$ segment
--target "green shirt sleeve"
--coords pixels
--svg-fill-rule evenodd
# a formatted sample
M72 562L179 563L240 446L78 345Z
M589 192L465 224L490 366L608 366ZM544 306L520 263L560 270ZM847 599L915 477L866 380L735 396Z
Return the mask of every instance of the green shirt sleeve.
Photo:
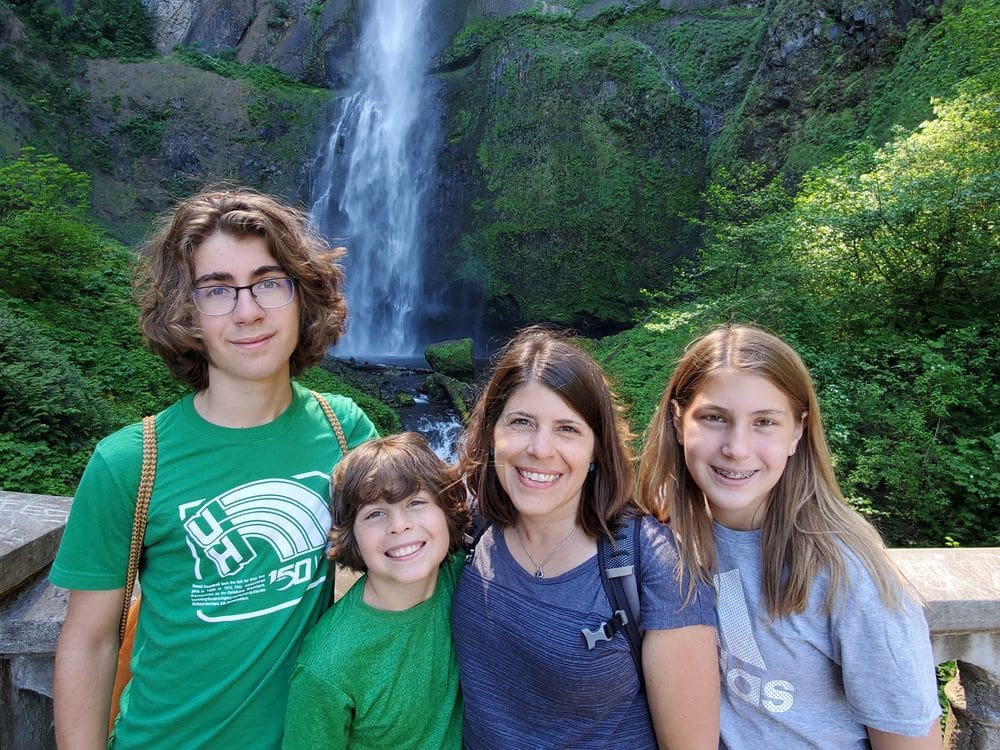
M317 675L306 666L298 663L292 671L282 746L283 750L340 750L348 747L354 708L349 697L335 685Z

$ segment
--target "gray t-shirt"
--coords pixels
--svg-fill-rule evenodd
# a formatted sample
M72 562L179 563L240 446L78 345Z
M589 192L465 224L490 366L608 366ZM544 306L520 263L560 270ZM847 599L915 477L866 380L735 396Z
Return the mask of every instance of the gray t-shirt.
M761 583L761 534L757 531L735 531L716 524L718 611L722 678L721 747L730 750L760 750L764 748L842 750L869 748L866 727L909 736L924 736L940 710L937 702L935 669L925 617L917 605L908 601L902 610L887 609L868 573L853 554L844 549L850 583L848 596L828 616L822 607L829 580L825 573L815 578L805 612L769 621Z
M596 555L561 576L537 579L516 564L499 529L489 528L477 544L474 559L461 576L453 605L452 622L465 702L464 743L469 750L531 750L563 748L578 750L655 750L656 742L646 702L624 632L587 650L581 628L593 629L611 616L611 607L601 582ZM645 630L715 624L714 595L710 587L699 587L697 598L686 606L675 576L677 553L670 529L647 516L640 527L640 626Z

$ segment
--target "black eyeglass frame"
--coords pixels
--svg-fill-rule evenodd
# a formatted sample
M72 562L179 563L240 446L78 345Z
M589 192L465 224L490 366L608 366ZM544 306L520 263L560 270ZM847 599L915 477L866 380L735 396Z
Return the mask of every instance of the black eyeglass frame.
M294 300L298 281L291 276L266 278L249 285L239 286L223 284L210 284L193 288L192 297L194 303L199 312L205 315L216 317L230 314L236 309L241 291L248 290L255 303L263 310L279 309L288 305ZM231 308L225 312L206 312L199 304L198 291L219 288L224 288L234 290ZM274 281L286 281L290 283L290 291L288 300L278 305L266 305L261 302L253 288Z

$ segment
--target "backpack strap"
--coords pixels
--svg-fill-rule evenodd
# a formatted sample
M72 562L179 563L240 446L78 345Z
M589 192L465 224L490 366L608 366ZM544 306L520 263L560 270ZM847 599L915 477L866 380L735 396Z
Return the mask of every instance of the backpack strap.
M486 521L479 512L478 504L474 499L469 501L468 506L470 517L470 523L463 535L465 558L465 564L468 565L472 562L476 547L483 535L491 525L490 522Z
M624 631L639 678L641 689L644 689L644 674L642 664L642 632L639 625L640 607L638 581L641 574L639 536L642 516L620 518L612 529L612 540L602 536L598 542L598 559L602 582L613 611L612 617L594 629L582 628L588 649L593 649L598 642L610 639L620 631Z
M348 445L341 423L332 408L323 396L317 392L311 389L310 393L320 405L335 434L343 456L346 456L348 449Z
M142 465L131 534L125 589L119 631L119 642L124 641L129 610L133 591L138 572L139 563L148 517L148 510L155 479L157 458L157 441L155 415L149 415L142 419Z
M612 639L618 632L623 631L628 641L631 655L638 675L641 690L645 690L644 673L642 665L642 645L643 633L639 626L640 612L639 582L641 575L639 539L642 515L620 518L612 528L613 539L602 537L598 542L598 560L602 583L613 610L613 616L594 629L581 628L588 650L592 650L598 642ZM491 524L483 519L474 502L470 504L471 526L464 536L467 565L471 563L479 540Z

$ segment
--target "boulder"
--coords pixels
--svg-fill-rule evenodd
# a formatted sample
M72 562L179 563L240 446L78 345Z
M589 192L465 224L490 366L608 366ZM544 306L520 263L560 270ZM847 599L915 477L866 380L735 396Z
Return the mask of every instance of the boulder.
M445 341L430 345L425 350L424 355L431 368L435 371L454 378L470 378L474 376L473 343L470 337L457 340Z

